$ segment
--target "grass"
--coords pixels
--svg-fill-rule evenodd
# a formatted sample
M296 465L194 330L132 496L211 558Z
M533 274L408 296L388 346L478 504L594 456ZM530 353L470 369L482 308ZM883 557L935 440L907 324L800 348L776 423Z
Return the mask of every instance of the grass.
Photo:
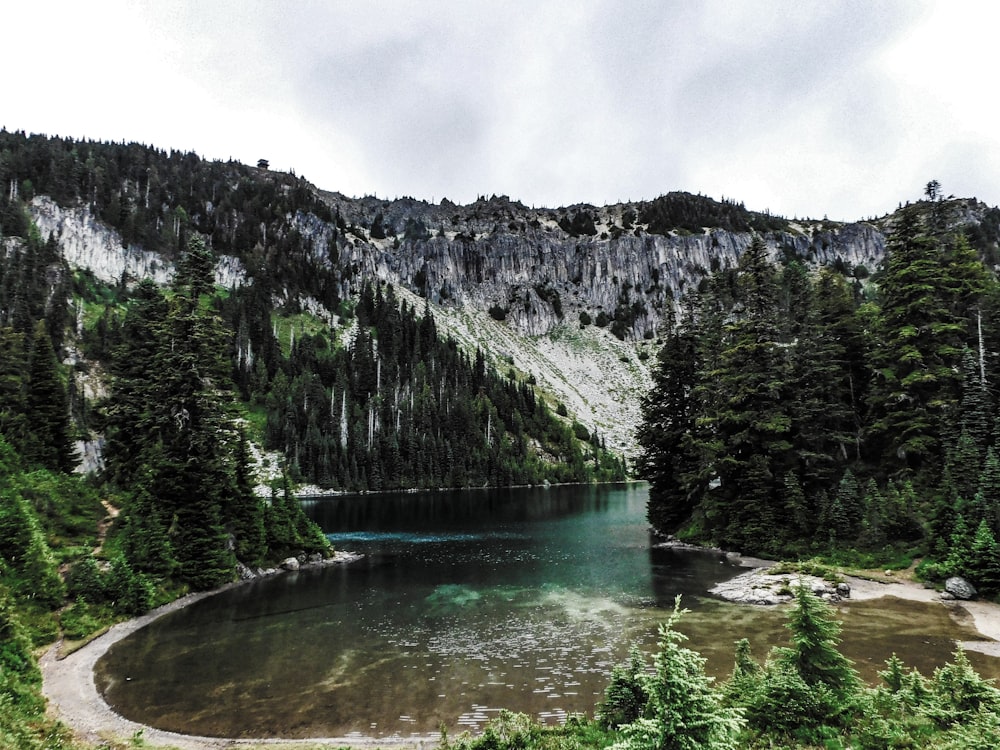
M276 329L278 341L285 356L289 356L291 352L292 334L293 330L296 339L300 339L304 333L313 336L318 334L323 336L332 344L336 343L330 328L324 321L308 313L296 313L298 314L272 316L272 322Z

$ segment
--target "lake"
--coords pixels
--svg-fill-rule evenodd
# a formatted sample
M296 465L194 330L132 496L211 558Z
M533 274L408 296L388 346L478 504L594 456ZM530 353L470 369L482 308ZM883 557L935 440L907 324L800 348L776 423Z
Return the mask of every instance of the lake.
M360 562L279 575L233 588L161 618L111 648L94 672L98 687L119 714L145 724L182 733L227 737L419 736L478 729L502 708L524 711L547 723L559 722L572 712L592 713L614 664L624 660L632 643L652 652L658 627L678 594L690 612L678 627L707 659L707 671L724 679L732 667L734 641L749 636L759 661L771 646L788 642L782 612L776 609L733 605L707 597L706 589L741 572L714 554L653 549L645 520L646 484L632 484L329 497L303 501L308 514L325 530L337 548L366 554ZM843 606L844 649L870 681L893 651L927 674L950 657L956 638L973 639L972 633L953 624L944 607L886 599ZM997 660L969 654L980 669L993 677Z

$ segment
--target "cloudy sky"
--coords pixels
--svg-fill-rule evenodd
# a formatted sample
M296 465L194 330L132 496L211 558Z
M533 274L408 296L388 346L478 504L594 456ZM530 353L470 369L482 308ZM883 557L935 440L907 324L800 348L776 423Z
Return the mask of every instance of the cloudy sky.
M13 130L149 144L251 163L266 157L274 169L291 169L323 188L357 196L369 194L471 202L480 194L505 194L531 205L604 204L682 190L741 200L750 208L786 215L854 219L885 214L902 201L920 198L926 181L938 179L947 193L1000 204L1000 4L993 0L928 2L916 0L503 0L316 1L302 0L69 1L30 0L4 9L1 49L6 66L0 97L0 126Z

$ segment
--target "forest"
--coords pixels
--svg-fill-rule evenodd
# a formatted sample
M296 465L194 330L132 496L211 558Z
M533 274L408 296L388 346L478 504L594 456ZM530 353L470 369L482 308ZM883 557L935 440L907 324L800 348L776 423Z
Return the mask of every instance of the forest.
M1000 591L1000 465L996 416L1000 287L964 234L954 231L946 201L922 201L898 212L883 268L866 281L849 281L829 267L812 272L794 259L773 264L758 237L734 269L717 272L684 301L659 354L654 387L644 402L641 473L651 481L649 519L659 530L748 552L794 558L820 556L868 567L921 557L920 573L929 581L962 574L987 594Z

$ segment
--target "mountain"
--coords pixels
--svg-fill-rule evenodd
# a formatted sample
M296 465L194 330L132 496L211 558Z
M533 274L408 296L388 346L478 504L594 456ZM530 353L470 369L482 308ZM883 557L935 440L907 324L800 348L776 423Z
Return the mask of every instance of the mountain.
M210 237L217 258L216 281L229 289L265 277L272 293L287 309L308 310L333 323L342 317L342 303L358 293L365 281L388 281L416 308L427 302L440 328L472 351L479 346L492 364L532 377L584 425L605 435L610 447L632 454L639 398L650 386L649 364L665 314L687 292L698 288L713 271L734 268L756 233L762 237L772 259L835 267L858 285L879 267L894 224L893 215L847 224L822 220L789 220L747 210L741 203L676 192L648 201L600 207L531 208L501 195L462 206L444 199L434 204L410 198L353 198L316 188L303 178L229 162L207 162L190 153L167 152L136 144L84 142L0 132L0 181L5 187L0 213L17 200L26 201L41 237L54 237L66 262L110 284L148 277L165 284L185 237L193 231ZM970 199L949 201L951 220L966 225L978 250L993 262L1000 233L1000 212Z

